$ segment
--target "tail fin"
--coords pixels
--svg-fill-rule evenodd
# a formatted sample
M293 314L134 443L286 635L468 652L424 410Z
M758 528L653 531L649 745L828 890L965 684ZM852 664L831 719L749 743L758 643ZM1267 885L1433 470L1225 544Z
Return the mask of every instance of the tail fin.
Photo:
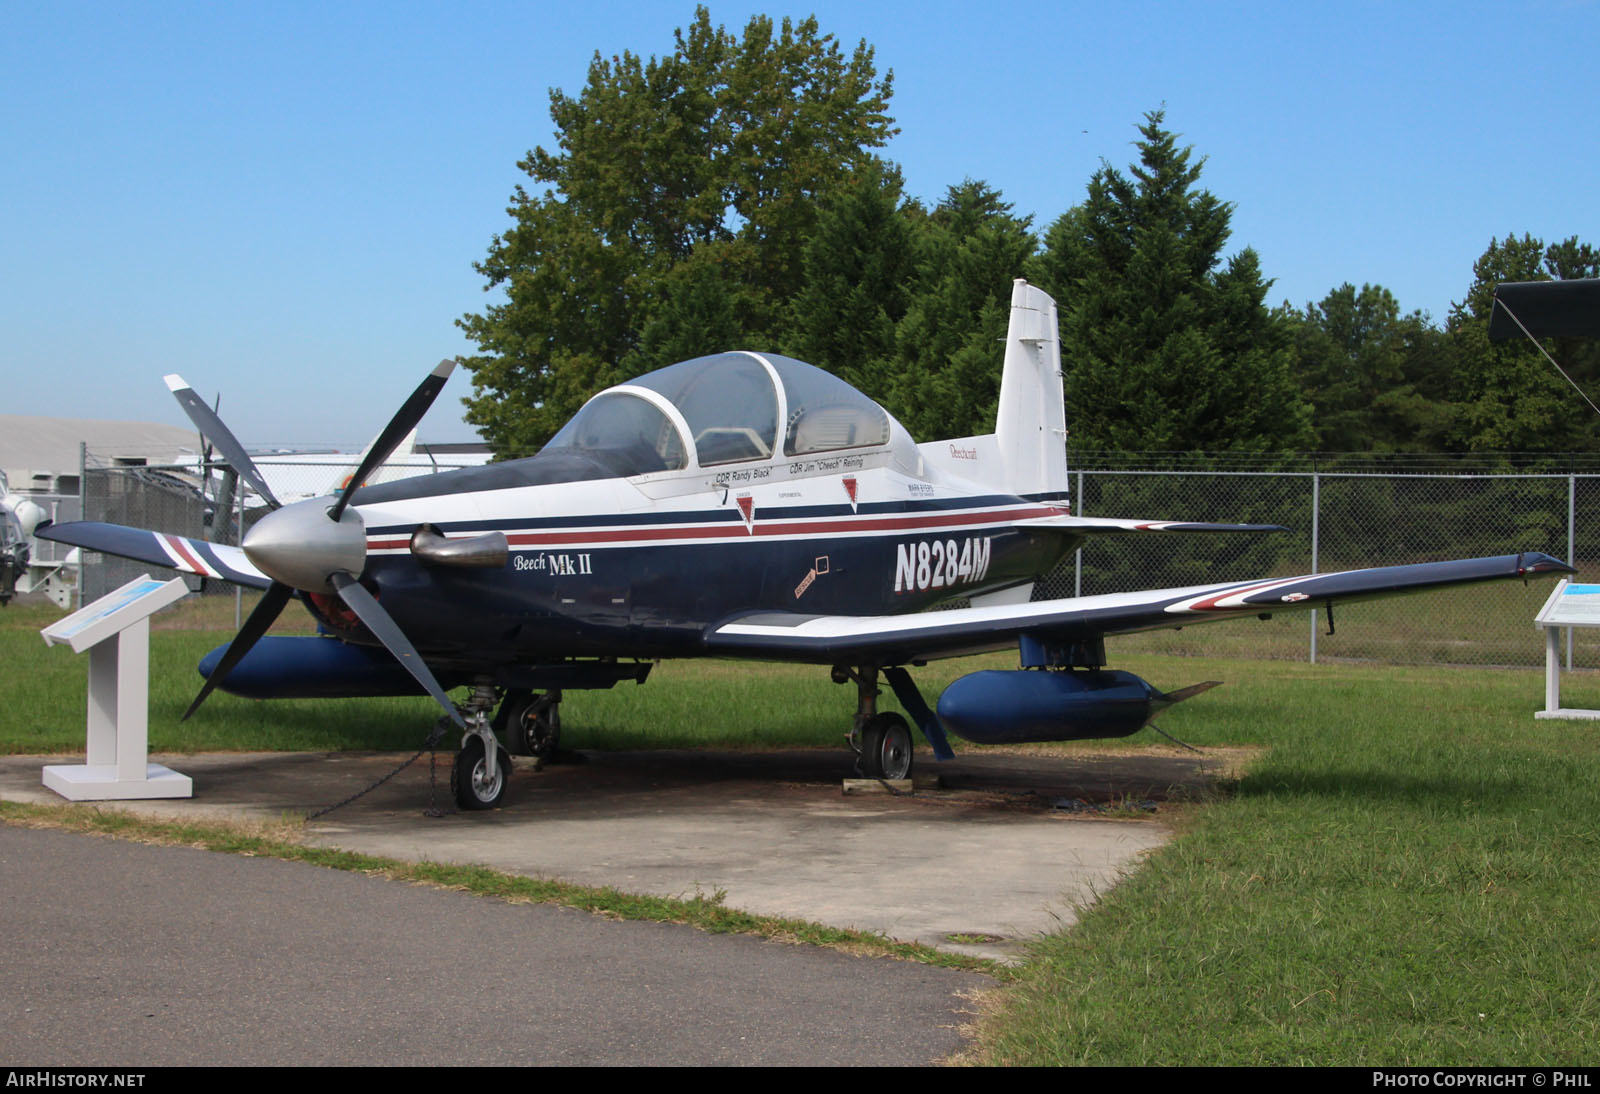
M1065 498L1068 490L1065 412L1057 311L1054 300L1045 292L1018 278L1014 284L997 415L995 438L1008 492L1029 497Z
M1064 400L1056 306L1050 295L1018 278L1014 284L997 413L995 434L926 442L918 446L927 464L941 472L1000 492L1066 504L1069 482L1065 447L1066 435Z

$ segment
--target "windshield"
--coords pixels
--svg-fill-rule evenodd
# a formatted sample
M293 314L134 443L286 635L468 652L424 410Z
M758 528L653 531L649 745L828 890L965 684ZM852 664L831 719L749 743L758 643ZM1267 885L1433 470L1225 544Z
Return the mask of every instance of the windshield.
M626 384L660 394L680 413L689 433L685 439L668 415L640 393L613 389L591 400L545 447L603 456L608 466L620 467L626 476L686 468L690 442L701 467L885 445L890 441L891 419L882 407L834 375L789 357L740 351L701 357L651 372ZM784 413L781 450L778 446L780 395L773 375L782 386Z
M662 411L642 397L625 392L608 392L594 398L546 445L546 451L565 448L585 453L603 453L626 476L684 468L687 464L683 441L675 427Z

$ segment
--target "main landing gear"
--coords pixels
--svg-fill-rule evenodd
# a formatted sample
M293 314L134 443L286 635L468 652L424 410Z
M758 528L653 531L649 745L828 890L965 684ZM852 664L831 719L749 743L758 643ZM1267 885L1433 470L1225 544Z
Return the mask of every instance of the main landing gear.
M562 699L561 691L553 689L541 694L518 690L508 691L493 721L493 727L499 733L512 754L532 756L546 763L554 762L559 746L561 728L559 710Z
M876 710L878 669L872 665L856 670L840 665L832 669L832 680L841 684L854 680L858 689L858 708L849 738L850 747L857 753L857 768L862 776L869 779L902 780L911 778L914 752L910 727L902 716L893 712L880 713Z

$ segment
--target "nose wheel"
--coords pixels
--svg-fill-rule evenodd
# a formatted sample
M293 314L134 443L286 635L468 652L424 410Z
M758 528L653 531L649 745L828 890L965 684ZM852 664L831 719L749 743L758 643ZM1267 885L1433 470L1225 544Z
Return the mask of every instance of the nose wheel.
M451 778L452 791L459 808L465 811L487 810L498 807L503 800L508 786L511 764L510 755L496 744L495 761L491 763L482 738L474 733L469 738L456 757Z
M460 710L466 731L451 773L451 789L458 807L465 812L497 808L504 799L512 769L510 756L497 740L488 712L496 698L495 690L488 682L480 681Z

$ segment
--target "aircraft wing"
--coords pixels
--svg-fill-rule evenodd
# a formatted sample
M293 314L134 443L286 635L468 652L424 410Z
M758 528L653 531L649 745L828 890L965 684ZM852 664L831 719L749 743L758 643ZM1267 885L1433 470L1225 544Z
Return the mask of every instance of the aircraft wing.
M1060 531L1067 534L1080 535L1120 534L1150 532L1218 532L1257 533L1289 531L1286 527L1279 525L1246 524L1160 520L1107 519L1063 515L1020 520L1014 522L1017 527Z
M101 522L82 521L39 526L35 533L36 537L174 569L187 574L222 580L258 589L267 589L272 581L254 567L238 547L215 544L195 539Z
M1503 556L1376 568L1342 572L1050 600L1034 603L953 609L894 616L811 615L783 612L752 612L729 619L706 630L706 645L735 654L849 664L867 658L891 665L993 650L1009 646L1024 632L1048 641L1090 640L1108 635L1167 628L1427 591L1450 586L1575 572L1571 567L1550 556L1533 552Z

